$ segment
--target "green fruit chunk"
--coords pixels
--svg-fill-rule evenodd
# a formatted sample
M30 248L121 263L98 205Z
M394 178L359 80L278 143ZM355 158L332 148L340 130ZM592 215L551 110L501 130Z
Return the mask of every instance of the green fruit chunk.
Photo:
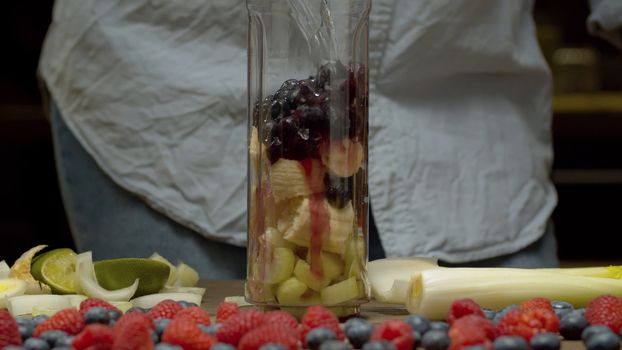
M133 258L121 258L119 259L111 259L98 261L94 263L94 268L98 283L102 287L108 290L116 290L130 286L134 283L136 279L139 279L139 285L134 297L136 297L159 292L164 286L169 276L170 267L165 263L151 259Z
M50 286L54 294L76 294L75 280L76 258L76 253L72 250L68 248L59 248L47 252L38 256L31 265L31 274L37 280Z
M330 278L325 275L318 275L312 272L309 264L301 259L297 261L293 271L295 276L309 288L315 291L319 291L330 284Z
M340 277L344 272L345 267L344 262L338 254L331 253L322 251L320 255L320 259L322 263L323 271L324 275L331 280ZM310 262L310 251L306 255L307 262Z
M265 236L266 241L273 247L279 247L293 249L295 248L295 245L285 240L280 232L275 228L271 227L266 229Z
M285 280L291 276L296 262L296 257L292 250L287 248L274 248L272 252L272 258L269 264L269 275L265 283L274 284L279 283Z
M306 285L301 281L295 277L292 277L282 282L278 287L276 292L276 296L279 303L284 304L289 304L293 305L302 303L302 297L304 293L308 290Z
M350 276L350 278L332 285L325 288L320 291L321 300L324 305L335 305L343 303L347 301L356 299L359 294L359 290L356 278Z

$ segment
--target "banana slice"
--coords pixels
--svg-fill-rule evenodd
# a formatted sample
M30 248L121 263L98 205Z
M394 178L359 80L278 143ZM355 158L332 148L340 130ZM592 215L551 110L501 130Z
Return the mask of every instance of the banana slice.
M0 279L8 278L10 273L10 268L7 263L3 260L1 261L0 262Z
M6 278L4 279L0 279L0 309L7 307L6 300L11 297L22 295L26 292L27 287L27 283L22 280L10 278Z
M338 176L346 178L355 174L360 167L363 159L364 153L362 145L358 142L350 141L352 140L346 138L340 142L331 143L327 146L321 148L321 155L322 163L328 168L329 172Z
M307 196L313 193L312 192L304 167L298 161L285 159L282 158L272 165L270 173L270 177L272 193L277 203L283 200L301 196ZM314 169L321 168L320 164L311 166Z
M325 200L324 204L329 216L329 233L324 237L322 245L322 250L342 255L345 252L347 239L352 235L354 226L354 211L351 202L340 210L329 205ZM297 209L295 217L284 234L284 239L297 245L305 247L310 247L311 229L311 212L309 199L305 198Z
M157 293L143 296L136 298L131 301L133 306L137 307L146 308L150 308L154 306L160 302L164 300L183 301L191 302L201 306L202 296L197 294L191 293Z

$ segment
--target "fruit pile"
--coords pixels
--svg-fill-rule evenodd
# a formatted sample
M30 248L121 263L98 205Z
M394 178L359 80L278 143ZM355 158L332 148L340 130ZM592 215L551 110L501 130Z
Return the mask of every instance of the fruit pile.
M575 309L566 302L536 298L496 311L484 309L470 299L459 299L453 303L445 321L430 320L418 315L411 315L402 320L388 320L375 325L362 318L350 318L342 325L334 314L322 306L309 306L299 322L288 313L279 310L262 312L251 309L239 309L237 304L225 302L218 305L214 322L206 311L195 304L181 301L164 300L149 309L133 308L124 313L105 301L91 298L84 301L76 308L64 309L50 317L14 318L6 311L0 310L0 350L74 349L107 350L123 349L194 350L294 350L299 349L322 350L409 350L417 348L428 350L559 350L562 340L582 340L587 350L619 350L622 333L622 299L609 295L594 298L586 309Z
M347 68L339 62L322 66L316 77L300 80L292 79L285 81L278 91L256 104L249 144L251 167L251 186L249 216L249 255L251 263L247 286L247 297L255 303L277 303L282 305L321 304L327 305L356 304L356 300L366 299L369 293L363 282L362 268L366 259L362 223L366 222L366 166L365 162L367 97L366 79L361 75L364 70Z

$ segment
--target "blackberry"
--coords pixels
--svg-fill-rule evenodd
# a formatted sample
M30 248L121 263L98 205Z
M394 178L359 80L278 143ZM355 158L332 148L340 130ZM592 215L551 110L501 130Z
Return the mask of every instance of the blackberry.
M522 337L518 336L499 336L494 340L493 345L493 350L529 350L529 344Z
M532 350L559 350L561 345L561 341L559 335L555 333L546 332L536 334L532 337L530 343Z
M438 329L431 329L423 334L421 342L422 347L427 350L445 350L450 346L451 340L446 330Z
M576 340L581 339L581 334L584 329L588 326L588 322L582 313L578 311L573 311L563 317L560 321L560 326L559 333L567 340Z
M310 330L305 337L305 342L308 349L313 350L317 350L321 344L329 340L336 340L337 338L335 332L327 328L321 327Z
M592 335L585 343L587 350L616 350L620 349L620 339L617 335L612 332L603 332Z
M425 334L429 329L430 327L429 321L424 317L419 315L410 315L405 320L413 330L418 332L421 335Z
M23 347L28 350L48 350L50 349L50 345L44 340L37 338L29 338L24 342Z
M94 307L89 309L88 309L84 315L85 323L90 324L98 323L106 325L110 322L110 316L107 310L101 307Z
M591 336L599 333L608 332L612 332L612 330L608 327L604 325L592 325L587 327L582 331L581 336L581 340L585 343Z

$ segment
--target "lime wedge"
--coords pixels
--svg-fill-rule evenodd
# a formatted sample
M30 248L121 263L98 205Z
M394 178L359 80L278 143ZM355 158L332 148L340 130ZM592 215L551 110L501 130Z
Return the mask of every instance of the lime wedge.
M159 292L164 286L169 276L170 267L165 263L151 259L133 258L114 259L102 260L94 262L94 268L98 283L104 288L110 290L115 290L127 287L132 285L136 279L139 279L139 285L134 297L142 296Z
M50 286L54 294L76 294L75 278L76 253L68 248L61 248L52 250L40 255L32 264L31 268L31 272L34 278Z

